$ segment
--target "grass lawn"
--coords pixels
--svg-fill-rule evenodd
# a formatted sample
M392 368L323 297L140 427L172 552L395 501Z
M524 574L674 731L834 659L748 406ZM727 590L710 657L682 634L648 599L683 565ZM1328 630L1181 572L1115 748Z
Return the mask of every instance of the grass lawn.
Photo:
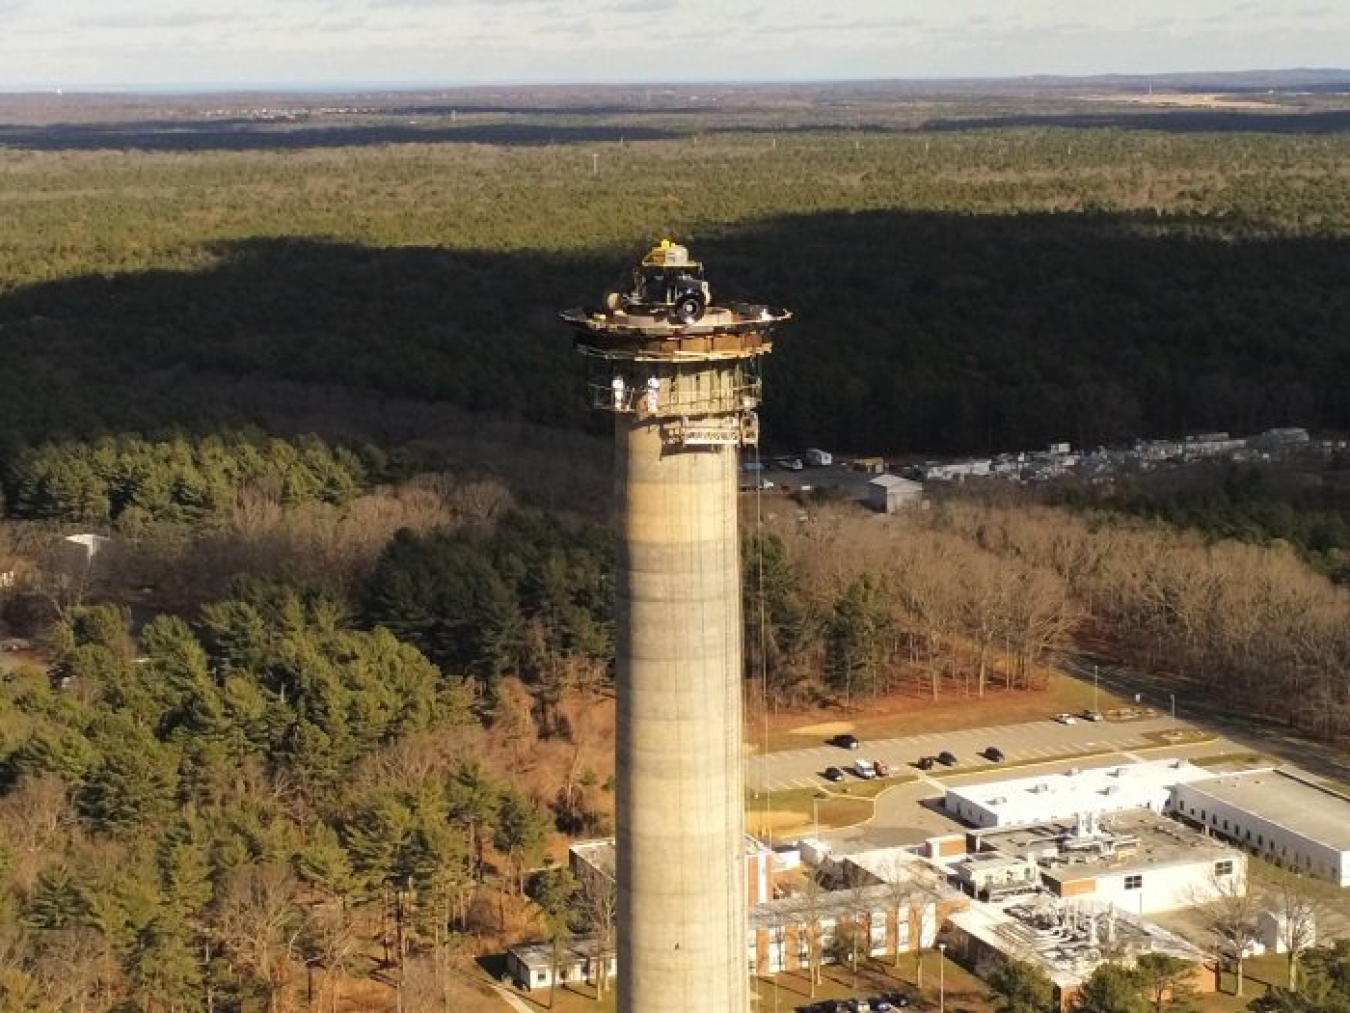
M1246 1013L1248 1003L1264 994L1269 986L1284 986L1287 981L1287 965L1285 956L1271 954L1249 959L1244 962L1244 994L1241 998L1233 994L1236 982L1235 975L1224 971L1219 980L1219 991L1203 997L1202 1010L1206 1013Z
M1254 752L1228 752L1191 758L1189 762L1194 765L1209 768L1258 768L1278 764L1273 758Z
M862 823L873 816L875 799L887 789L916 780L913 775L900 775L867 782L851 783L839 790L820 788L803 788L772 792L767 796L761 792L746 791L746 817L749 831L756 834L761 829L781 830L796 827L814 827L816 822L823 831ZM772 806L766 814L766 804Z
M987 775L992 772L1043 766L1074 760L1086 760L1120 755L1120 751L1112 748L1070 751L1043 758L1033 758L1000 762L997 766L982 765L976 766L934 767L932 773L945 779L970 775Z
M616 1008L616 994L613 981L611 981L604 996L597 1001L595 988L583 984L556 989L553 1009L558 1013L612 1013ZM538 996L542 1009L548 1009L547 992L541 992Z

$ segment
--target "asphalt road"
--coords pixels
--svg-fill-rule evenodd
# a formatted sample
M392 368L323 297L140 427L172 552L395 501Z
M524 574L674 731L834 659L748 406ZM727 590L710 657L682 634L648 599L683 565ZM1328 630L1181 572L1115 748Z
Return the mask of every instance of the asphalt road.
M1350 753L1342 743L1318 741L1277 721L1252 714L1217 693L1196 694L1165 676L1152 674L1124 665L1083 656L1062 659L1064 670L1086 683L1096 682L1102 687L1124 697L1137 696L1143 703L1160 711L1173 711L1183 722L1188 720L1218 734L1224 735L1247 748L1271 754L1285 762L1313 775L1350 782Z

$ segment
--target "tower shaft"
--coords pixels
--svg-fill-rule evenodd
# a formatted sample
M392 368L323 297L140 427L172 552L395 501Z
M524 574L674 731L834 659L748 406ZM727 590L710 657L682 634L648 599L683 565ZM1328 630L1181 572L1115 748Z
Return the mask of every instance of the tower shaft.
M623 520L618 601L617 676L618 721L617 748L618 995L620 1013L746 1013L748 1004L742 753L742 619L737 504L737 457L734 446L673 447L663 440L660 420L619 414L616 418L616 476ZM662 395L674 386L710 392L734 381L731 372L710 362L663 367Z
M787 310L749 304L714 305L700 264L682 247L665 240L644 258L621 289L606 293L604 310L576 308L562 313L590 367L588 386L592 407L615 413L617 490L622 528L617 601L616 841L618 1013L749 1013L749 985L742 723L743 636L737 499L738 448L758 443L759 359L771 351L771 330L792 315Z

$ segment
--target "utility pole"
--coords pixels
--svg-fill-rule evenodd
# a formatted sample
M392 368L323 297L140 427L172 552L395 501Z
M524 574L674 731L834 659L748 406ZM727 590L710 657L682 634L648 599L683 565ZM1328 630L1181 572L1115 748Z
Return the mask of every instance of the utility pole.
M939 1013L945 1013L945 951L947 947L945 943L939 942L937 947L940 953L939 968Z

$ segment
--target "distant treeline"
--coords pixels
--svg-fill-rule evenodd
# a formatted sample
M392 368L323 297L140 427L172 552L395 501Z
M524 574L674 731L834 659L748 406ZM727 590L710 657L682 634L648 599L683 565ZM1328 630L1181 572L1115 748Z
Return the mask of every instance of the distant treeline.
M327 416L314 424L326 436L379 428L391 403L440 402L554 428L598 426L585 409L581 367L555 312L592 301L657 238L674 236L705 260L716 295L785 305L796 313L767 363L766 439L773 445L895 452L1016 450L1063 438L1085 445L1205 429L1252 431L1283 424L1350 429L1350 289L1344 282L1350 212L1342 196L1350 135L1200 134L1048 126L896 133L841 130L751 130L713 112L681 120L682 138L510 146L436 143L284 153L7 153L7 210L15 224L0 247L0 349L7 365L0 431L44 438L49 432L146 431L287 419L299 391L325 391Z
M1328 462L1289 462L1282 464L1223 464L1192 466L1118 481L1110 486L1058 485L1049 490L1049 501L1081 509L1109 510L1162 521L1172 526L1196 529L1211 537L1258 543L1284 542L1294 546L1338 582L1350 582L1350 461L1341 457Z

